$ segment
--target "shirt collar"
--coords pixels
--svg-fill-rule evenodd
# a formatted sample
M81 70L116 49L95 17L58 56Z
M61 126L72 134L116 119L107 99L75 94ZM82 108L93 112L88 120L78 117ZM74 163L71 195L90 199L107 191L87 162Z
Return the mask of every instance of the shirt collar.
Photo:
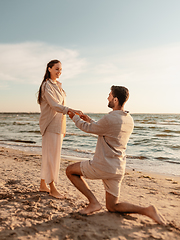
M115 110L113 112L113 110L109 112L109 114L116 113L124 114L128 114L129 112L129 111Z
M48 79L52 84L57 85L57 83L56 83L50 79Z

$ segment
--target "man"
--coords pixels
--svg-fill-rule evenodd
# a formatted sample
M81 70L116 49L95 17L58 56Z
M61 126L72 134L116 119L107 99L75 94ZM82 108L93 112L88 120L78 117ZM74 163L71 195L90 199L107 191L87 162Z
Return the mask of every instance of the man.
M98 139L95 153L93 160L78 162L67 167L66 172L67 176L79 191L86 196L89 201L88 206L80 211L81 214L87 215L100 210L101 206L97 199L91 191L82 177L89 179L102 179L106 193L106 206L109 212L130 213L136 213L148 216L159 224L165 224L163 217L159 214L154 206L144 207L137 206L126 202L118 202L118 198L120 191L120 185L125 173L126 157L125 152L128 140L133 130L134 125L133 120L129 113L124 110L124 106L129 97L129 92L127 88L120 86L112 86L108 98L108 107L112 108L113 111L103 117L99 121L95 122L88 116L83 114L79 116L72 112L68 112L69 117L73 120L78 128L85 132L89 133L98 134Z

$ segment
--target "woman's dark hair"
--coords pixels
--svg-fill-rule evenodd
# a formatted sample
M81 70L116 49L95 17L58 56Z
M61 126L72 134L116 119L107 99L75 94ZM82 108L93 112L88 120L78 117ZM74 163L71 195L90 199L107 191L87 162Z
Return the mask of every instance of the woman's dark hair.
M117 97L118 99L119 105L121 106L128 100L129 96L129 91L126 87L120 86L113 86L115 85L111 86L111 88L112 94L114 98Z
M43 83L47 80L50 79L50 73L48 69L50 67L51 68L57 63L62 63L58 60L51 60L47 65L45 74L42 82L39 89L38 94L38 100L37 101L40 105L41 103L42 95L42 91L41 91Z

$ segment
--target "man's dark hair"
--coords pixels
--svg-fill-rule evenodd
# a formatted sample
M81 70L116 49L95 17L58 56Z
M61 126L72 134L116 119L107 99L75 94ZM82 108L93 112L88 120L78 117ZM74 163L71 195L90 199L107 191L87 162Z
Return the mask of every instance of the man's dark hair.
M115 85L111 86L111 88L112 94L114 98L117 97L119 102L120 107L121 106L128 100L129 96L129 91L126 87L120 86L113 86Z

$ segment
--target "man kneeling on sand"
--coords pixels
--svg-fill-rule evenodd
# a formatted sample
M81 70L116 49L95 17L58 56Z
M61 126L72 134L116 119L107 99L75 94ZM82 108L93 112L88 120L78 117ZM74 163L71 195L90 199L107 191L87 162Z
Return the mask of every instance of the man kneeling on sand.
M145 215L149 217L160 224L165 224L165 220L158 212L154 206L142 207L132 204L124 202L118 202L118 197L120 193L120 186L125 173L126 157L125 152L128 140L133 130L134 124L133 120L129 113L124 110L124 106L129 97L129 92L127 88L120 86L112 86L108 98L108 106L113 110L96 122L92 120L89 116L83 114L79 116L69 110L68 114L78 128L85 132L98 135L98 139L95 153L93 160L89 160L72 164L67 167L66 172L67 176L77 189L86 196L89 201L88 206L80 211L81 214L87 215L100 210L101 206L97 199L91 191L82 177L89 179L102 179L106 193L106 206L109 212L130 213L135 213Z

